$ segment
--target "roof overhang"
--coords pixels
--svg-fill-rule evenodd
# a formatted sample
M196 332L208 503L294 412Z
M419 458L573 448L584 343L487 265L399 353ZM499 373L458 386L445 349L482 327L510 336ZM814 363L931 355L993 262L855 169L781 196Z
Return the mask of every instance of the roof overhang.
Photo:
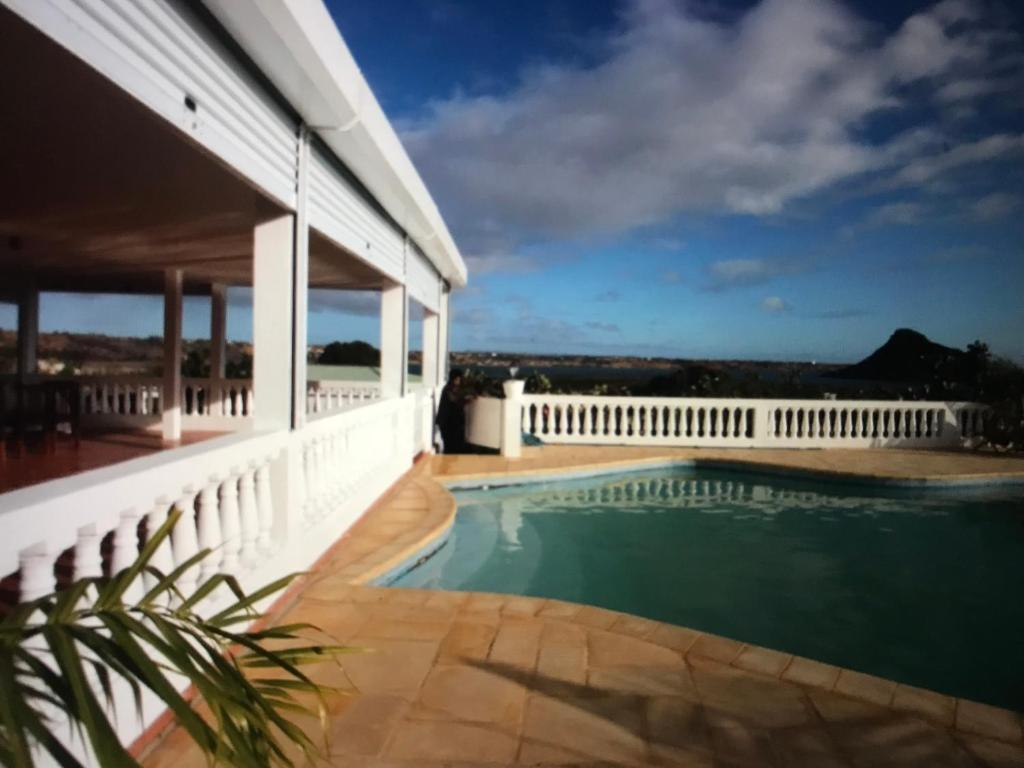
M318 0L203 0L204 4L303 119L340 158L423 251L445 279L456 286L465 286L468 270L435 203L367 83L325 6Z

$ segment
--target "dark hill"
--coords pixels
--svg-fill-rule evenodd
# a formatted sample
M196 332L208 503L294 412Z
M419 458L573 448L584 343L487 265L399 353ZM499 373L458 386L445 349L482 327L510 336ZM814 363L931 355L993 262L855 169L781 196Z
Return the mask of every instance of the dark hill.
M931 341L924 335L911 329L897 329L887 342L862 361L826 375L837 378L871 381L904 382L926 382L932 380L938 370L959 370L966 362L967 353Z

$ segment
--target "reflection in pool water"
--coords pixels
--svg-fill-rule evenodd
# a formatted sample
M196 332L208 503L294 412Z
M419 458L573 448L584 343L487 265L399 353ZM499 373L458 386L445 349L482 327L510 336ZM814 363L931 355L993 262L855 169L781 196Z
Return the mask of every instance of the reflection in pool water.
M806 481L707 470L673 469L458 494L459 510L451 539L432 559L397 580L394 585L513 593L583 602L688 626L955 695L1024 710L1024 598L1024 492L1020 488L957 490L907 490Z

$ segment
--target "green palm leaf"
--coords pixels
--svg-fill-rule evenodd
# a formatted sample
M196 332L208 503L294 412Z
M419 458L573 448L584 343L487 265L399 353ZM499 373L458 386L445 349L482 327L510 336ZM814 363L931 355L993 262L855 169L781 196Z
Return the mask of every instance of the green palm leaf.
M179 593L178 578L202 559L204 551L164 575L149 562L181 515L174 509L163 526L148 540L135 564L110 578L82 578L65 589L11 609L0 622L0 765L31 768L40 754L46 754L59 765L76 768L82 765L58 736L67 724L89 745L98 765L109 768L139 765L116 736L115 686L129 686L136 712L140 714L144 689L158 696L213 764L255 768L290 765L288 743L309 759L316 758L316 744L288 717L307 714L326 722L326 691L301 671L300 667L356 650L341 645L312 643L302 634L320 631L308 624L279 625L251 631L231 629L257 620L256 605L287 587L296 576L278 580L247 595L232 576L217 575L198 586L190 596ZM208 618L199 614L198 606L222 587L234 602ZM180 675L193 685L209 714L203 718L178 691ZM124 602L129 587L145 573L153 577L144 596L133 604ZM266 641L297 641L292 647L269 649ZM254 671L269 669L281 677L259 676Z

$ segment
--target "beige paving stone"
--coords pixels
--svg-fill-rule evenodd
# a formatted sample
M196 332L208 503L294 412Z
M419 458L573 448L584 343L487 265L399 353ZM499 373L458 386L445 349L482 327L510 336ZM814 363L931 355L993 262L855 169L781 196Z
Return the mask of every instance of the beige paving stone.
M456 621L451 626L440 647L439 655L442 660L473 659L481 660L486 658L497 631L496 625L465 621Z
M780 728L804 725L812 719L812 711L804 696L803 689L783 682L749 674L737 669L705 659L691 661L690 673L701 700L708 712L714 712L728 718L767 728Z
M956 727L960 730L970 733L1016 743L1021 742L1022 738L1021 718L1017 713L984 704L962 700L958 700L956 711Z
M394 759L416 761L466 761L510 763L514 760L518 749L518 739L494 726L437 720L414 720L406 719L399 724L385 752L386 756Z
M827 690L833 689L840 672L839 668L829 664L801 657L795 656L782 674L782 679L799 684Z
M688 669L683 663L668 666L645 665L641 666L621 666L592 669L588 674L588 684L591 688L625 693L643 696L675 696L684 697L692 701L698 701L698 696Z
M525 617L530 617L535 616L543 604L543 601L534 598L510 596L504 602L501 608L501 613L505 615L509 615Z
M835 686L835 691L866 701L884 706L890 705L896 686L895 682L871 675L844 669L840 673Z
M769 735L775 757L778 764L787 768L849 768L850 763L841 753L838 747L824 727L816 723L811 725L772 730Z
M542 636L542 646L566 646L585 650L588 642L588 630L584 627L569 623L554 621L548 621L543 623Z
M646 638L658 627L658 623L644 618L628 615L623 615L611 626L610 631L640 638Z
M647 760L646 740L643 736L645 726L640 701L634 697L607 696L565 697L557 700L540 695L533 695L528 698L523 725L524 748L528 741L533 744L583 755L590 761L599 760L628 765L645 765ZM524 749L523 760L531 758L529 752Z
M454 615L465 602L468 598L468 594L461 592L450 592L434 589L423 606L429 610L440 611Z
M439 646L439 642L380 639L355 637L352 643L369 649L369 653L341 656L340 663L357 689L365 693L385 693L410 697L414 695L432 666Z
M892 708L907 711L922 715L945 726L952 726L954 721L956 701L952 697L940 694L935 692L901 684L896 687L892 703Z
M1011 743L968 734L957 734L958 741L987 768L1021 768L1024 764L1024 745Z
M744 648L743 644L731 639L709 634L702 634L693 644L686 655L690 656L694 655L704 657L728 664L733 662Z
M767 730L751 725L744 721L716 712L710 711L706 714L716 762L734 768L764 768L778 764L774 759L774 750Z
M656 697L646 700L647 736L652 753L659 762L675 765L697 766L710 765L712 754L710 732L702 708L698 703L676 697Z
M844 723L877 718L883 710L876 705L838 693L812 689L807 689L807 696L820 716L828 723Z
M544 624L536 620L510 619L505 620L499 627L488 656L488 661L514 667L524 671L532 671L535 667L539 650L541 632Z
M609 629L620 618L621 614L604 609L591 606L584 606L576 615L573 619L576 623L600 629Z
M700 632L683 627L664 624L659 624L648 639L652 642L678 651L682 654L687 653L694 643L701 636Z
M370 694L354 697L351 705L343 713L332 720L330 751L331 755L370 757L380 755L395 726L405 714L410 704L403 699L395 696Z
M480 594L471 594L463 606L463 611L467 613L478 612L500 612L505 601L505 597L500 595L488 594L478 593Z
M476 667L475 666L438 666L432 670L423 684L412 710L411 717L417 719L444 719L494 724L514 734L517 730L521 716L526 692L523 686L497 673Z
M360 636L373 639L377 638L403 640L440 640L446 636L450 628L451 621L435 621L431 620L421 621L388 619L376 617L371 617L359 630Z
M746 645L735 660L732 665L745 670L755 672L773 677L779 677L793 658L791 655L755 646Z
M855 766L867 768L916 768L921 765L930 768L976 768L976 763L962 747L952 739L946 730L911 715L880 712L876 710L872 716L829 726L829 732L844 753L849 756Z
M681 657L677 652L649 642L630 637L597 630L592 630L588 636L588 662L591 668L611 666L635 666L654 665L671 666L680 663Z
M542 644L538 653L537 665L538 687L544 690L550 689L549 682L569 683L582 686L586 684L586 653L585 646L555 645Z
M309 623L340 642L345 642L355 635L368 618L367 614L353 604L335 604L301 598L283 615L281 623Z
M581 605L552 600L548 600L538 613L538 617L545 618L572 620L582 609Z

